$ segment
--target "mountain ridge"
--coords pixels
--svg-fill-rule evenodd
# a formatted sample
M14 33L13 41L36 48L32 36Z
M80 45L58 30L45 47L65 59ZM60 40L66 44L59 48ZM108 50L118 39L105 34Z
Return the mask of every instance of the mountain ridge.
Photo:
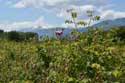
M109 20L105 20L93 25L93 27L101 27L105 29L107 29L117 26L125 26L125 18L116 18L118 19Z
M92 26L92 27L96 27L105 29L106 30L116 26L125 26L125 18L117 18L119 19L109 20L105 20L93 25ZM28 32L35 32L39 34L39 36L43 36L47 35L47 36L51 37L55 36L55 32L56 30L60 30L62 28L24 28L17 31ZM65 28L64 29L64 35L68 35L70 32L72 28L67 28L69 27ZM87 30L87 29L83 27L84 28L81 27L77 29L79 30L78 31L82 32L86 32Z

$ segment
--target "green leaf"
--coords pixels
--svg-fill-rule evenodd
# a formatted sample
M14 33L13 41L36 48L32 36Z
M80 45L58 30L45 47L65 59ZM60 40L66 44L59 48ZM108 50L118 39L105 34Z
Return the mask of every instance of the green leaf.
M69 24L73 23L73 22L69 20L65 20L65 24Z
M88 17L92 17L93 15L93 11L89 10L87 12Z
M121 76L121 72L117 70L113 70L115 71L112 71L112 75L115 77L117 77Z
M95 21L101 20L100 19L101 17L100 16L96 16L92 19Z
M77 12L73 12L71 13L72 17L73 18L77 18Z
M87 79L83 79L82 82L83 83L87 83L91 81L92 80L85 78Z
M90 66L93 68L99 69L100 68L100 64L94 63Z
M81 21L77 22L78 25L82 25L86 26L87 24L87 23L83 21Z
M68 83L70 83L74 82L74 78L70 77L68 80Z

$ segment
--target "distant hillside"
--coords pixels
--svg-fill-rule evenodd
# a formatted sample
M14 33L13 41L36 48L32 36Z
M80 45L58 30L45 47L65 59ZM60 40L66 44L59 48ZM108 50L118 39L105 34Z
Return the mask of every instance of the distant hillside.
M44 35L51 37L55 37L55 31L58 30L62 30L58 28L59 29L55 28L48 28L44 29L40 28L29 28L25 29L22 29L18 31L27 32L34 32L39 34L39 36L46 36ZM63 36L68 35L72 29L73 28L64 28L64 31ZM78 30L81 32L86 32L86 29L84 28L79 28Z
M119 19L110 20L106 20L101 22L94 25L92 26L97 27L101 27L105 29L108 29L115 26L125 26L125 18L117 18Z
M55 30L56 32L57 28L45 28L47 29L43 28L45 29L41 28L23 28L25 29L21 29L17 31L30 32L34 32L39 34L39 36L45 36L46 35L50 37L54 37L55 35ZM94 25L92 26L95 27L99 27L100 28L101 27L105 29L108 29L115 26L125 26L125 18L118 18L120 19L110 20L106 20L101 22ZM64 34L62 35L68 35L70 32L72 28L65 28L64 30ZM85 28L79 28L78 30L81 32L85 32L88 30Z

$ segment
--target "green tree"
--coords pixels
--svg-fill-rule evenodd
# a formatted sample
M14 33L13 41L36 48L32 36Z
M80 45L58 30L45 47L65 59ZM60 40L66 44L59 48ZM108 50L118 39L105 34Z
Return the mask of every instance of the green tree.
M12 41L17 41L17 42L21 41L20 34L19 33L15 31L10 31L12 32L8 32L8 39Z

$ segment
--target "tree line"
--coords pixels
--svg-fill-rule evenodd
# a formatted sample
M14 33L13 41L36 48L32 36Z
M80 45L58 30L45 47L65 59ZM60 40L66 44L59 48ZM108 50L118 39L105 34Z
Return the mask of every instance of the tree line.
M4 30L0 30L0 39L6 39L12 41L20 42L25 41L29 41L33 40L38 41L39 37L37 33L31 32L22 32L16 31L4 32Z

